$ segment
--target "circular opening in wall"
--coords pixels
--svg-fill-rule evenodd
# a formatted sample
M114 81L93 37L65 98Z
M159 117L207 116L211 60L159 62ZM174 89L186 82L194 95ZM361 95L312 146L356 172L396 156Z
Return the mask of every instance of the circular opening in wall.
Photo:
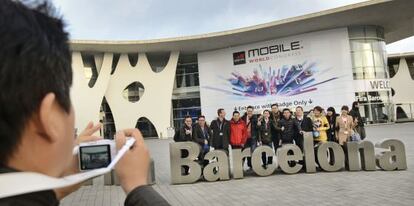
M139 82L136 81L128 85L123 91L123 97L130 102L134 103L139 101L142 97L144 93L145 89L143 85Z

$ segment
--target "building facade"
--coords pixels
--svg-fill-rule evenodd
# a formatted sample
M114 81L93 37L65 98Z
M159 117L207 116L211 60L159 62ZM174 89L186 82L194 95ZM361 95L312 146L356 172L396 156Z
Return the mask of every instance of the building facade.
M350 106L353 101L359 101L361 113L368 123L384 123L413 118L413 101L408 96L409 88L401 85L410 75L411 56L391 56L387 62L386 44L414 35L414 16L408 8L414 5L414 1L386 1L374 0L317 13L246 28L209 34L158 40L136 41L85 41L75 40L71 42L74 77L74 84L71 94L77 118L76 127L81 130L89 121L101 122L105 125L101 135L111 139L117 129L136 127L140 129L145 137L153 137L166 138L172 135L174 128L181 127L184 116L189 115L194 119L202 113L208 115L210 121L215 115L215 110L222 104L230 114L232 109L243 110L249 101L256 104L259 111L264 109L272 102L286 102L286 107L292 108L299 105L309 109L317 104L323 107L333 106L338 109L345 104ZM245 77L243 64L252 72L252 80L241 82L239 77ZM213 88L215 83L230 86L229 89L218 87ZM234 79L235 73L228 69L235 69L242 72ZM375 15L386 10L389 16ZM233 104L234 100L242 102L241 106ZM249 50L252 45L255 49Z

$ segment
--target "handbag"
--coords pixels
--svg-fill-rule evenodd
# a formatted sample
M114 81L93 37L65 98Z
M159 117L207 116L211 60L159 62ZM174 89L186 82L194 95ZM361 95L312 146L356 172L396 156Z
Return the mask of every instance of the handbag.
M361 141L361 137L359 133L354 129L351 135L351 141Z
M319 138L320 136L320 132L318 131L313 131L312 133L314 138Z

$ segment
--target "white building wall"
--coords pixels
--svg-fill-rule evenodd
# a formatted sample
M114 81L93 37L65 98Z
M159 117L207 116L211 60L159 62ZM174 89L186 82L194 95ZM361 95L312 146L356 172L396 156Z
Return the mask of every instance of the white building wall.
M395 92L395 94L393 97L393 102L397 104L402 103L414 103L414 81L411 77L410 75L408 66L405 58L401 58L400 61L398 70L394 77L390 79L390 83Z
M394 107L395 110L399 107L401 107L409 118L414 118L414 81L411 77L409 71L408 65L405 58L400 58L399 66L397 71L394 77L390 79L390 83L395 92L395 94L392 99L395 106ZM397 112L395 111L395 115Z
M113 53L106 53L100 58L96 55L95 60L99 74L98 78L93 88L89 88L84 73L84 68L80 52L73 52L72 57L72 64L74 76L74 81L71 93L72 100L76 116L76 127L82 130L89 121L99 122L99 111L103 97L105 96L113 115L116 129L135 128L138 118L145 117L153 124L157 131L159 137L166 137L168 128L171 122L171 100L179 52L171 52L169 60L163 71L156 73L152 70L145 53L139 53L138 61L135 67L131 66L127 53L121 55L114 73L111 75L111 69ZM136 81L140 82L143 85L145 90L143 95L138 102L132 103L123 97L122 93L127 86Z

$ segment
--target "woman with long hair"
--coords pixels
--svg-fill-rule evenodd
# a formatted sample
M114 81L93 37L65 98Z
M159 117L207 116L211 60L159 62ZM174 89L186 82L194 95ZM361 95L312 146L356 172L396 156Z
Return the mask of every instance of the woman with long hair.
M352 116L348 115L349 111L349 107L345 105L346 106L342 106L341 110L341 114L336 119L336 123L335 127L337 132L336 133L336 139L340 145L344 145L349 139L352 133L354 126L354 124Z
M327 131L328 141L332 141L336 142L335 134L336 132L335 127L336 123L336 119L338 115L333 107L329 107L327 110L327 116L326 116L330 126L329 130Z

